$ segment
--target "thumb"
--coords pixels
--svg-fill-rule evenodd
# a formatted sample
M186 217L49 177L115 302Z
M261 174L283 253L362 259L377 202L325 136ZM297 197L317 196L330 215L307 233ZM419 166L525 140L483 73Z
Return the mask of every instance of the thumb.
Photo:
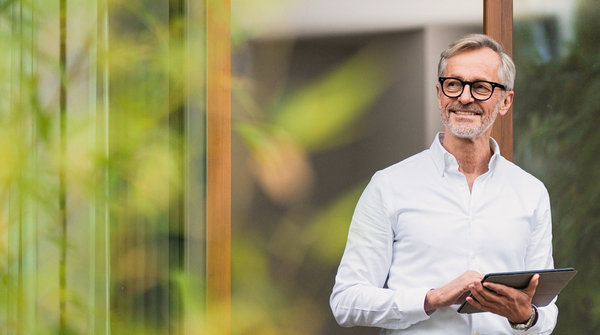
M531 279L528 285L523 291L525 293L531 298L533 297L536 291L537 287L539 283L539 274L534 274Z

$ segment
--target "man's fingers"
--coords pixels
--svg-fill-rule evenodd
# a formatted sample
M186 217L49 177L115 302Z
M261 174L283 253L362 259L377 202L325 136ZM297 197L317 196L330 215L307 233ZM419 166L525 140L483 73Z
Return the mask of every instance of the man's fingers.
M500 284L492 283L485 283L483 284L476 282L469 285L469 290L471 291L472 297L467 298L467 301L477 308L497 314L501 315L513 320L521 320L525 314L525 305L528 312L530 311L531 299L534 295L539 282L539 275L535 274L531 279L527 287L523 289L515 289Z
M484 288L480 282L474 282L470 287L470 291L474 298L479 301L480 304L485 303L489 301L492 302L496 300L496 295L485 288Z
M466 298L470 295L470 291L464 291L454 302L454 304L461 304L465 302Z
M535 274L531 279L527 287L523 290L528 296L533 297L534 293L535 294L537 287L539 283L539 274Z
M487 289L499 295L507 296L511 296L513 289L504 285L490 282L483 283L482 285ZM520 290L524 293L531 297L535 294L537 287L539 283L539 274L535 274L531 279L527 287Z
M466 301L473 306L481 310L486 310L484 306L480 303L473 297L470 296L466 298Z
M504 285L495 283L487 282L483 284L484 287L489 290L492 291L497 294L507 296L508 294L508 287Z

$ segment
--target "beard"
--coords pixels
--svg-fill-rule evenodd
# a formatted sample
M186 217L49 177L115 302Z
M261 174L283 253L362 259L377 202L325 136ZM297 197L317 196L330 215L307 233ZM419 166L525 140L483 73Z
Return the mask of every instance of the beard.
M445 110L442 113L442 121L447 130L458 138L471 139L477 139L486 133L488 129L492 126L498 115L498 111L502 101L501 99L490 114L486 114L481 107L475 104L469 104L465 105L457 101L447 106ZM451 119L451 115L457 109L469 110L481 116L481 121L477 123L472 121L458 119L453 121Z

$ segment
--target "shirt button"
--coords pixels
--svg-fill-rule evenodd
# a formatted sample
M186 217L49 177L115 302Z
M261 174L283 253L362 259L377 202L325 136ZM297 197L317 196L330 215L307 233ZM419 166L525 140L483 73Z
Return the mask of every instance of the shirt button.
M476 258L476 254L474 252L472 255L472 259L475 259Z

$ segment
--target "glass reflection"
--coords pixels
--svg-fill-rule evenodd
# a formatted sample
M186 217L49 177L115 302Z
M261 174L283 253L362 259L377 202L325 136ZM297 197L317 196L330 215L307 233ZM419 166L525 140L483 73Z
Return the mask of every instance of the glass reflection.
M560 334L597 334L600 330L600 310L597 305L600 300L600 283L597 279L600 274L600 266L596 260L600 253L600 211L597 205L600 195L600 133L596 130L600 122L600 97L598 93L600 83L600 2L589 0L574 1L527 1L520 6L515 6L514 41L514 57L518 70L514 110L515 162L542 180L550 192L553 212L555 267L571 266L580 269L582 276L562 293L557 302L560 311L558 325L554 332Z

